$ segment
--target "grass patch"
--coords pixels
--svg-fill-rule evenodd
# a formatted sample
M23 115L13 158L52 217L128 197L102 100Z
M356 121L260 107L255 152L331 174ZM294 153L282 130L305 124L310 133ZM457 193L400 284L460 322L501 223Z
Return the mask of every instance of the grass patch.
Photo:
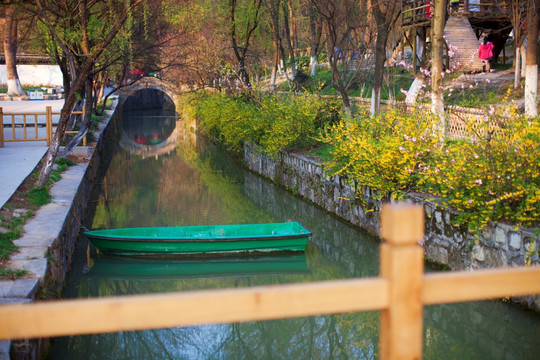
M36 167L32 175L27 178L12 197L8 203L1 209L0 220L0 227L8 231L0 233L0 265L9 258L12 253L17 250L17 246L13 244L13 241L21 237L23 233L23 229L28 219L34 217L34 211L40 207L51 202L50 187L61 178L61 173L71 166L77 164L70 159L66 158L57 159L55 168L47 185L43 187L38 187L34 186L38 176L41 166ZM16 272L9 275L11 277L18 276Z
M32 205L37 206L42 206L47 204L50 203L52 198L50 194L49 190L47 186L42 186L44 187L35 187L29 190L26 195L29 203Z
M315 147L307 152L306 155L314 156L315 157L323 161L328 161L332 159L331 151L333 147L327 144L325 144Z
M15 269L17 270L9 269L4 269L0 268L0 279L5 280L15 280L28 275L28 271L23 269Z
M408 90L415 77L409 72L403 69L396 67L385 69L383 84L381 95L381 100L404 100L405 95L401 93L401 89ZM332 72L328 69L319 69L314 77L306 75L302 77L303 81L300 82L300 87L303 91L311 93L317 93L323 95L340 95L332 85ZM362 75L358 76L350 85L348 92L349 96L354 97L370 97L372 92L373 84L373 77L366 72L362 72ZM286 81L278 85L279 91L290 91L289 86Z
M10 255L13 251L17 250L17 246L13 244L13 240L17 239L17 238L21 235L14 232L9 232L4 234L0 234L0 261L4 261L8 259Z

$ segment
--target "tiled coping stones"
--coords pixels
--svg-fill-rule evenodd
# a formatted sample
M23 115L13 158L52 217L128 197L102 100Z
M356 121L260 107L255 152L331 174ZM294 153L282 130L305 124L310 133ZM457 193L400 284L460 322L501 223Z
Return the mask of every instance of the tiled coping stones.
M18 246L18 251L11 256L8 266L14 269L25 269L31 274L28 278L11 281L0 281L0 303L31 302L41 293L58 291L63 284L71 263L77 237L80 231L81 222L92 187L93 182L97 174L101 158L108 146L117 135L117 126L108 126L109 122L116 123L114 114L100 124L100 130L96 135L98 139L96 147L93 152L89 152L90 159L89 163L80 163L67 169L62 175L62 179L55 183L51 189L52 202L40 208L33 218L29 219L24 227L24 235L13 242ZM39 359L42 350L47 346L40 340L24 341L24 354L16 354L27 359ZM10 342L0 342L0 360L6 360L10 358ZM114 111L108 111L108 116L112 115Z

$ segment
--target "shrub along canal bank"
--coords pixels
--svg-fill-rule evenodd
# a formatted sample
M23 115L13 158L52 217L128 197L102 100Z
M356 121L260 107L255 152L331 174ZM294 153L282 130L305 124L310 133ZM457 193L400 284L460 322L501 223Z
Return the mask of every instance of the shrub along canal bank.
M457 227L452 225L458 215L457 211L438 207L425 196L421 194L408 194L406 200L422 205L425 211L425 236L423 244L427 261L448 267L452 270L463 270L509 266L540 265L538 254L531 254L530 244L537 245L535 229L518 227L506 224L489 222L477 238L464 226ZM338 174L330 177L324 175L323 166L313 157L292 153L282 153L277 156L271 157L264 154L254 145L246 145L244 149L244 159L249 169L283 186L345 220L379 237L381 200L374 199L369 188L362 189L363 199L356 199L357 189ZM540 295L516 298L512 300L540 312Z
M101 163L110 149L115 144L118 133L117 115L113 111L108 111L109 116L100 124L95 147L89 149L89 160L72 166L62 173L62 178L51 187L52 202L43 206L25 223L23 236L13 242L19 249L13 254L7 264L10 269L25 269L28 275L21 279L0 281L0 303L23 303L46 299L54 298L60 295L68 271L69 271L76 242L93 183L99 173ZM10 359L10 350L14 358L39 359L43 351L47 349L48 341L41 339L0 342L0 359Z

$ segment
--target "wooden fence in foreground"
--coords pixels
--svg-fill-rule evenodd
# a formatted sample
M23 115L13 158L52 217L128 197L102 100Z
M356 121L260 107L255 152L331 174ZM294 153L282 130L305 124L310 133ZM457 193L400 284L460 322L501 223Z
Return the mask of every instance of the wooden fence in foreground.
M23 113L19 112L13 113L4 113L2 107L0 107L0 123L1 127L0 136L0 148L4 147L5 142L41 141L46 141L47 146L49 146L52 140L54 134L53 121L53 115L60 115L60 112L53 112L51 106L47 106L44 112L31 112ZM5 139L4 132L4 117L11 117L11 121L6 125L11 126L11 139ZM81 111L73 111L71 115L82 115L83 119L85 114L84 109ZM45 136L40 136L38 132L40 127L46 129ZM17 137L16 130L18 128L22 128L22 137ZM79 131L66 131L67 134L75 134ZM34 128L31 135L30 135L27 128ZM83 139L83 146L86 146L86 135ZM40 117L45 119L44 123L39 121Z
M380 276L373 278L340 280L323 282L235 289L212 290L90 299L68 300L22 304L0 305L0 340L85 334L132 330L163 328L212 323L221 323L263 320L337 313L380 310L380 359L418 359L422 358L423 338L423 306L427 305L526 295L540 293L540 267L527 267L474 271L434 273L423 274L424 250L418 243L424 237L424 215L422 207L404 204L383 206L381 217L381 235L384 240L380 248Z

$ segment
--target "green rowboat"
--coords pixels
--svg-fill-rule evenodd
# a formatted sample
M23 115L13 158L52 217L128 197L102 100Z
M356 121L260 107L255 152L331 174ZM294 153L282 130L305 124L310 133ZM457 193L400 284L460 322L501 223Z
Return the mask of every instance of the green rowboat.
M311 233L296 222L281 223L214 225L171 227L126 228L116 229L87 231L84 233L98 250L105 253L127 255L164 254L201 254L250 252L304 251Z

